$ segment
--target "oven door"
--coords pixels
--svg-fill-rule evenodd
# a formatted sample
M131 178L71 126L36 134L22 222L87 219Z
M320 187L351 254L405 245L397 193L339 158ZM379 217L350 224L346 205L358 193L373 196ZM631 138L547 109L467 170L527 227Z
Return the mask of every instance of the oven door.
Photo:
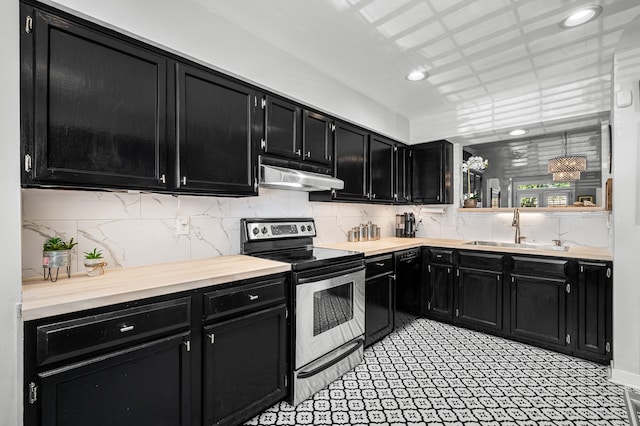
M295 366L296 370L353 340L364 334L365 312L365 262L359 261L337 267L331 266L314 270L296 273L294 277L296 284L295 313Z

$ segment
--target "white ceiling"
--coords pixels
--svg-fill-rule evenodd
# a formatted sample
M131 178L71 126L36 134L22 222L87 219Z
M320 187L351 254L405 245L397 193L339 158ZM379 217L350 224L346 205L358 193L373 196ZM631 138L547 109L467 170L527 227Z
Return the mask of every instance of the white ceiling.
M612 60L614 51L624 37L624 30L634 21L640 21L640 2L636 0L318 0L311 1L291 0L238 0L228 1L190 0L201 8L226 19L256 36L409 119L440 115L444 111L454 111L458 124L458 135L543 120L589 115L610 109ZM597 20L573 29L561 29L559 23L570 11L587 4L600 4L604 10ZM410 82L404 76L414 68L425 68L431 76L427 81Z

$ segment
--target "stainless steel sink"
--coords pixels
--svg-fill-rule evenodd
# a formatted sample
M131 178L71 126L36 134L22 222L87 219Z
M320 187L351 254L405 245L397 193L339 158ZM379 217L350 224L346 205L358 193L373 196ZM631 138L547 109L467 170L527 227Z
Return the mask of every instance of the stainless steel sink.
M518 243L520 244L504 242L486 241L477 240L475 241L470 241L463 244L468 245L483 246L502 247L506 247L526 249L539 250L566 251L570 250L568 246L546 245L542 244L526 243Z

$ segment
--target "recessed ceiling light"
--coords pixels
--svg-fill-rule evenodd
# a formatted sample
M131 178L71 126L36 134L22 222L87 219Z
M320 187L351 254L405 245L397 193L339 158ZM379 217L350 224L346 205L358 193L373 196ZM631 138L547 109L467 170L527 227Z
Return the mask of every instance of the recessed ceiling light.
M596 5L592 6L586 7L576 10L564 18L560 24L560 28L572 28L577 26L582 25L593 20L601 14L602 8Z
M409 73L406 77L407 80L412 81L419 81L423 80L427 78L429 74L425 71L417 70Z
M511 131L510 130L509 135L514 136L520 136L528 133L528 130L522 129L515 129Z

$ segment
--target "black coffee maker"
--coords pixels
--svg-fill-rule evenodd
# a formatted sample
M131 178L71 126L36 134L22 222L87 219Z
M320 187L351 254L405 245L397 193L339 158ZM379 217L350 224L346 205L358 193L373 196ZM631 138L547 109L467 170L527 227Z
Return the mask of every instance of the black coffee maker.
M414 213L408 212L404 212L406 213L396 215L396 237L403 238L411 238L415 237L415 217Z

